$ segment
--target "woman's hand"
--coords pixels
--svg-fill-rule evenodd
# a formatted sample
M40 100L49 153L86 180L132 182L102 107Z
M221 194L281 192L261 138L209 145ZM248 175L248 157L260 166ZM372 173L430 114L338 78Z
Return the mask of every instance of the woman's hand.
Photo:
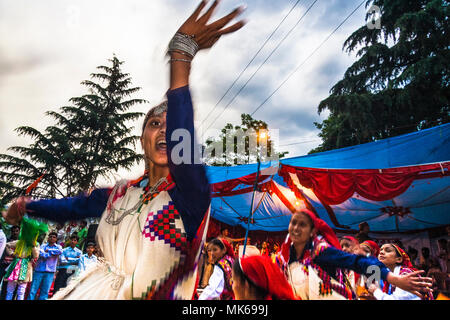
M243 11L243 7L237 8L227 15L214 22L207 24L219 2L218 0L214 1L210 8L199 18L200 14L206 5L207 1L203 0L193 13L183 24L177 31L193 38L199 50L211 48L219 39L222 35L232 33L243 27L245 21L240 21L228 27L225 27L228 23ZM169 52L171 57L170 86L171 90L188 85L190 72L190 61L194 58L176 51Z
M397 276L391 272L388 274L387 281L392 284L406 291L408 291L416 295L421 298L423 298L422 293L427 292L431 293L432 278L426 277L420 277L420 274L425 272L424 270L421 270Z
M26 203L30 202L29 198L24 197L20 197L9 207L7 211L1 213L6 222L7 223L11 225L20 225L20 221L21 222L26 210L25 209Z
M203 0L199 5L194 12L183 24L178 31L187 35L192 36L198 45L200 50L212 47L222 35L235 32L244 26L244 21L240 21L226 28L224 28L230 21L243 12L244 8L243 6L237 8L227 15L216 21L209 24L207 24L215 9L220 1L216 0L214 2L204 15L199 17L201 12L206 5L207 1Z

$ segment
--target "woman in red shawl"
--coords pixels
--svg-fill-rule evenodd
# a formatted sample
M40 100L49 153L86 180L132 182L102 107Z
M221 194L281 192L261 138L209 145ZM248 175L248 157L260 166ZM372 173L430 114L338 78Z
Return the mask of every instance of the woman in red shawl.
M333 230L322 220L309 210L303 209L293 214L289 226L288 235L281 249L279 262L281 267L294 290L295 295L303 299L355 299L356 297L343 271L345 268L368 277L372 275L373 266L377 266L380 271L381 279L409 291L418 291L431 285L430 279L421 278L420 282L418 275L396 275L376 258L350 254L340 250L340 244Z
M214 264L214 269L212 274L209 279L207 287L202 292L199 297L199 300L230 300L234 299L232 287L232 268L234 261L234 250L227 240L218 238L212 239L208 245L211 249L211 253Z
M368 292L367 282L367 278L365 276L355 275L355 286L356 292L358 299L363 300L374 300L373 296ZM380 248L377 243L371 240L367 240L359 244L359 250L357 254L362 254L367 257L373 257L378 258L379 252L380 252Z
M401 276L410 276L417 275L422 272L414 269L409 257L404 250L395 244L385 244L381 247L378 259L386 265L394 275ZM378 300L432 300L433 298L431 292L423 293L422 294L418 291L414 292L414 293L403 290L388 282L381 280L379 288L376 284L370 284L368 291ZM422 280L427 278L421 278Z
M233 290L236 300L295 300L296 298L290 285L279 268L268 256L254 255L237 259L233 266Z
M360 244L360 246L365 255L368 256L378 257L380 250L380 246L379 248L378 244L371 240L366 240Z

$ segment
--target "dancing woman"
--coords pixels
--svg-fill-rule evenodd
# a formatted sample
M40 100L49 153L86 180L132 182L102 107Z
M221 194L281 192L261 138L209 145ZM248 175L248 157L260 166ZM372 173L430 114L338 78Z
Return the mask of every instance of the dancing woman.
M310 300L323 299L355 299L356 297L343 271L345 269L352 270L360 274L370 277L376 268L379 272L381 279L405 290L411 291L420 295L419 290L423 290L429 287L431 278L419 278L417 274L399 275L393 273L382 263L375 258L351 254L341 251L338 239L331 228L322 220L318 218L311 211L304 209L293 214L289 226L288 235L281 249L278 261L288 280L291 284L297 297Z
M209 48L223 35L234 32L243 26L242 20L226 28L226 25L243 10L239 8L215 22L208 23L218 3L216 0L202 16L207 1L202 1L191 16L182 25L169 44L170 66L170 88L167 93L167 101L150 110L144 120L141 142L146 159L146 174L138 180L119 183L112 189L98 189L87 195L73 198L31 201L21 198L11 206L5 216L8 223L18 224L25 213L29 215L59 222L85 219L91 217L100 217L96 239L103 256L96 264L71 282L55 295L54 299L191 299L196 285L197 265L209 218L210 190L204 167L196 157L194 136L193 109L189 86L191 62L197 51ZM183 150L185 155L191 153L190 161L180 162L171 156L176 144L171 138L176 129L189 130L191 150Z
M398 276L418 274L420 272L413 268L413 267L409 257L404 250L395 244L384 244L381 248L379 254L378 259L386 265L393 274ZM421 296L401 289L386 281L382 280L379 287L375 284L370 284L368 291L378 300L433 300L433 294L428 293Z

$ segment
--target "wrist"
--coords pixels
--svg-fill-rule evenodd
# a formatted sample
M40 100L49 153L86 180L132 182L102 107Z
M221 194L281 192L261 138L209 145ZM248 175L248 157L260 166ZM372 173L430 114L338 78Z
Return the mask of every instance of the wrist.
M185 34L181 32L176 32L172 39L170 41L168 47L168 53L170 54L173 52L182 52L182 54L191 58L193 58L198 51L199 47L197 43L194 39L194 36Z
M395 286L397 286L399 277L397 276L392 272L390 272L387 274L386 281Z

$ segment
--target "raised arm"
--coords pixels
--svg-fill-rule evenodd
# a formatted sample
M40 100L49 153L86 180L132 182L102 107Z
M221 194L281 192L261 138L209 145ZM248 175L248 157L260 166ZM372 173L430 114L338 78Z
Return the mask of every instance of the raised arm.
M241 21L236 23L229 27L223 28L241 12L243 8L238 8L224 17L210 24L208 22L218 3L216 0L203 15L200 15L206 4L203 0L194 12L179 29L169 44L170 66L170 88L167 94L168 102L166 138L167 143L169 168L171 175L176 183L176 188L170 192L175 205L179 209L188 235L188 239L192 239L210 204L210 191L205 169L201 161L200 148L195 138L194 120L192 100L189 89L189 78L191 67L191 63L197 51L212 47L222 35L236 31L245 24Z

